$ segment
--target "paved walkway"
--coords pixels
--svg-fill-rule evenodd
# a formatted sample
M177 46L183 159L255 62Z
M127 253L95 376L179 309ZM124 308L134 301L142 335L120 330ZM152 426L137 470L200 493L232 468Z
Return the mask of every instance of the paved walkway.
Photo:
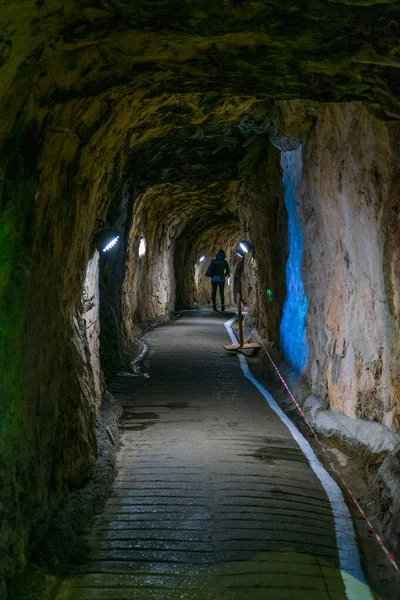
M271 409L262 395L243 374L237 356L226 353L221 346L229 341L222 316L205 311L187 312L178 320L152 331L145 336L149 349L145 359L144 372L136 376L118 376L111 391L124 408L123 446L118 459L119 470L112 494L91 533L91 552L86 562L64 582L57 600L344 600L363 600L371 597L362 585L346 591L339 565L338 540L348 533L336 529L330 501L316 474L286 426Z

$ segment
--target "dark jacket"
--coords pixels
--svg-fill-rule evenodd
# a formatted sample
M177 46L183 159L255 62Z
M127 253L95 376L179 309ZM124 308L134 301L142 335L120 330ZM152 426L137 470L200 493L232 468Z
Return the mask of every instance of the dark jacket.
M211 262L208 270L212 273L211 280L217 282L225 282L225 278L230 272L229 265L225 258L225 252L219 252L216 256L216 258Z

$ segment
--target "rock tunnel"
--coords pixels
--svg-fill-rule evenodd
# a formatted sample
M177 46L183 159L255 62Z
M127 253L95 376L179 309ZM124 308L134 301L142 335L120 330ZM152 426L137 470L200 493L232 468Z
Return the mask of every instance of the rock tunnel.
M54 598L40 586L58 576L72 552L61 547L72 529L77 536L104 499L81 491L98 486L108 495L114 471L111 448L114 436L101 413L116 375L124 371L140 350L143 330L168 322L177 311L210 308L211 292L205 269L220 248L225 249L233 278L240 260L235 252L239 239L250 239L255 249L245 264L242 283L248 311L260 335L298 388L308 390L304 401L317 432L337 439L364 461L382 536L393 553L400 553L400 120L400 8L397 2L364 0L317 2L261 0L214 1L25 0L1 5L0 268L1 320L0 485L0 595L8 600L25 598L18 581L31 590L31 598ZM97 251L94 240L101 219L120 236L110 252ZM227 305L236 305L231 281L226 287ZM56 525L58 514L64 514L65 530ZM100 484L95 478L100 467L107 472Z

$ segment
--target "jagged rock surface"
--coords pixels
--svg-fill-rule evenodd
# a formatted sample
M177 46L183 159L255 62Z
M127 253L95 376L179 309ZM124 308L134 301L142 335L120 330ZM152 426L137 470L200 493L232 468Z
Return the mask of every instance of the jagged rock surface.
M314 392L328 396L331 409L353 416L383 423L396 429L400 429L399 360L400 314L397 293L400 283L398 256L400 244L399 179L398 163L400 154L399 126L378 121L359 105L331 105L322 108L316 126L304 145L302 182L299 190L304 232L303 278L308 301L307 336L309 343L309 372Z

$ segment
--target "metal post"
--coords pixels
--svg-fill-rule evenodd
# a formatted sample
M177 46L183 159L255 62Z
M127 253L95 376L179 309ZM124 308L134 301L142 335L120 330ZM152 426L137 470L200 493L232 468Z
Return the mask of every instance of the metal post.
M243 325L242 304L241 295L239 292L237 295L238 321L239 329L239 347L242 348L244 344Z
M239 337L239 343L237 344L224 345L224 349L231 351L240 351L243 349L256 349L261 347L258 343L244 343L243 325L242 302L241 291L240 278L243 266L242 262L239 278L239 291L237 291L237 307L238 315Z

